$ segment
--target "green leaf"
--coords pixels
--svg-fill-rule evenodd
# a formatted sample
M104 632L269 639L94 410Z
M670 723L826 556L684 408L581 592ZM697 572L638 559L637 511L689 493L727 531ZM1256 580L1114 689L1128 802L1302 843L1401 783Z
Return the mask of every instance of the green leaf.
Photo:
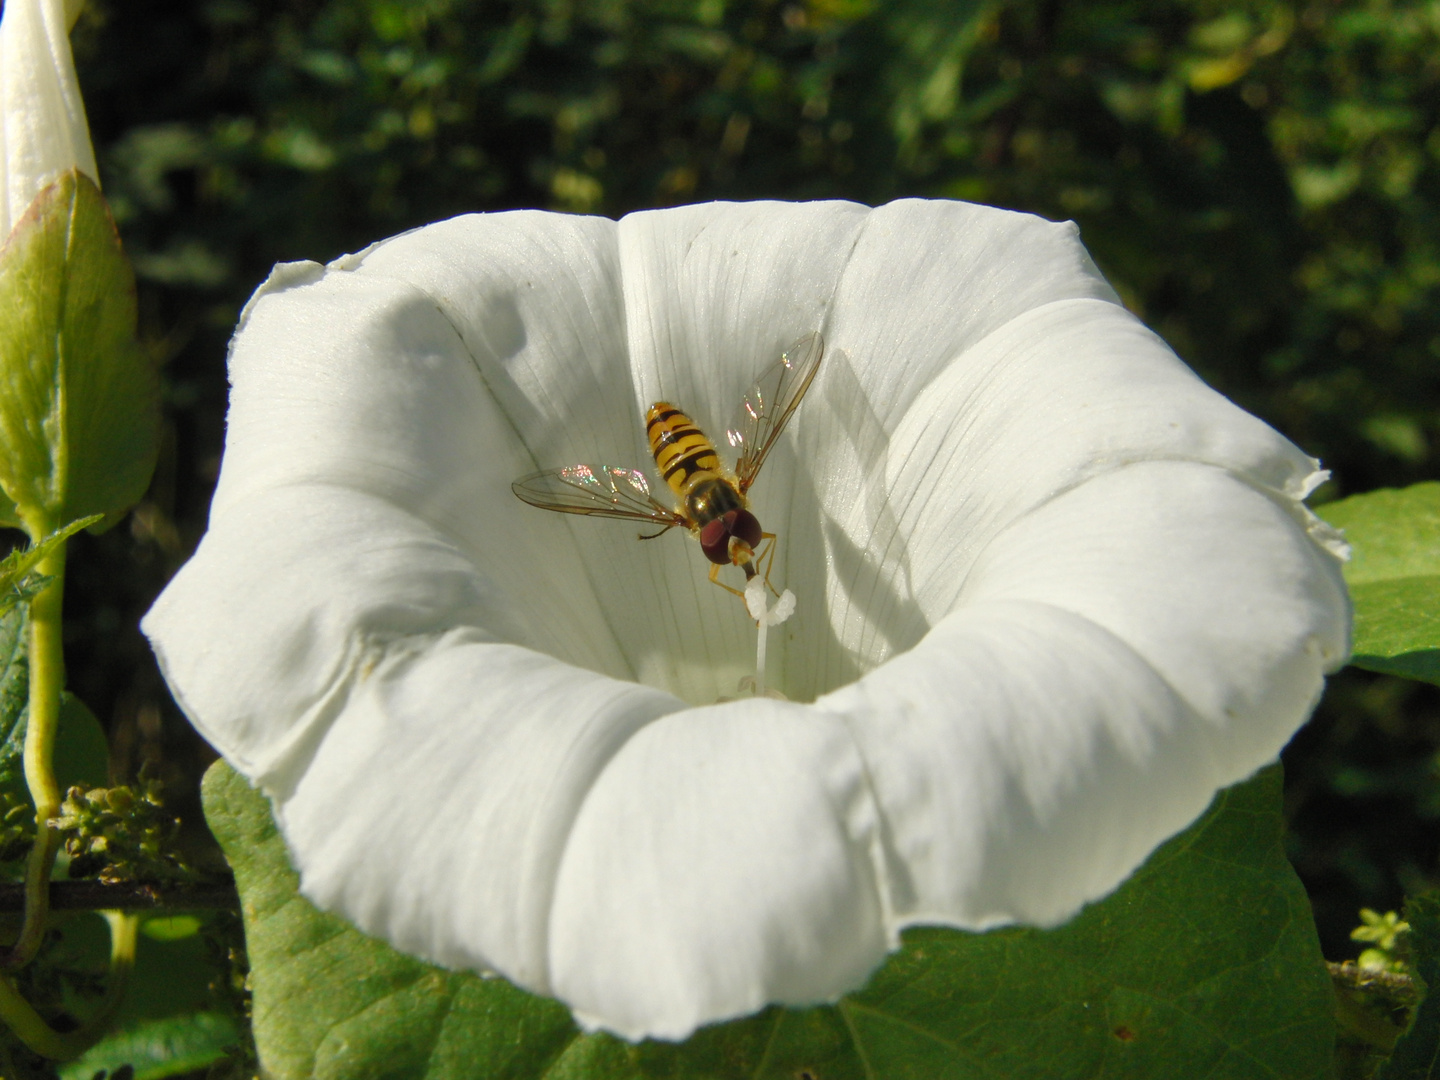
M26 658L24 608L15 608L0 617L0 791L30 801L22 765L28 707L28 666ZM100 722L83 702L66 691L62 695L58 729L52 766L62 792L73 784L87 787L104 786L108 781L108 741Z
M98 514L69 523L63 528L46 536L38 543L13 551L0 562L0 614L19 603L27 602L44 589L54 579L34 572L35 567L61 544L78 531L103 521L103 516Z
M108 742L103 727L90 709L79 698L65 691L62 695L52 768L62 793L71 786L98 787L108 785Z
M1354 649L1352 663L1359 667L1440 684L1440 483L1429 482L1402 489L1385 489L1327 504L1317 511L1329 523L1343 529L1354 553L1344 572L1355 608Z
M60 1080L91 1080L103 1071L109 1076L125 1064L134 1067L133 1080L160 1080L200 1070L224 1058L228 1050L239 1042L239 1034L232 1018L220 1013L203 1012L142 1022L125 1026L108 1036L78 1059L63 1064L59 1069Z
M28 613L25 604L8 604L0 597L0 812L4 806L4 797L30 802L24 775L23 754L28 708ZM108 742L99 721L80 700L67 693L62 696L59 728L53 766L62 789L70 784L103 785L108 781ZM92 517L76 521L33 547L10 556L0 563L0 594L4 593L8 573L11 582L24 576L33 564L79 529L95 523L99 518Z
M1437 1080L1440 1076L1440 994L1435 993L1440 986L1440 893L1432 892L1407 899L1404 918L1411 926L1411 944L1415 970L1428 988L1415 1014L1409 1029L1397 1043L1389 1060L1378 1074L1377 1080Z
M136 961L117 1018L121 1025L215 1011L218 1005L213 986L219 974L211 943L200 933L192 933L186 936L165 940L146 935L138 942ZM231 1037L231 1044L238 1043L238 1037Z
M170 942L185 940L198 935L203 924L200 917L193 915L168 915L164 916L150 916L143 921L140 927L141 934L155 941Z
M39 194L0 251L0 378L5 388L0 405L0 524L23 525L33 534L91 514L114 515L136 502L146 489L158 446L158 385L155 372L135 341L136 313L133 276L103 198L89 177L73 169Z
M204 780L205 813L234 870L242 898L253 984L255 1035L263 1066L273 1078L466 1078L632 1080L644 1077L705 1077L711 1080L873 1080L1127 1078L1210 1076L1238 1080L1319 1080L1331 1076L1334 1030L1332 993L1305 895L1281 848L1279 766L1220 794L1202 820L1166 844L1116 893L1057 930L1012 929L983 934L917 928L865 989L834 1006L802 1010L769 1009L751 1018L702 1030L685 1043L627 1043L607 1035L583 1035L557 1003L526 994L500 979L444 971L402 955L301 899L266 800L224 764L214 766Z
M243 1039L234 1017L219 1008L213 986L219 974L211 946L200 933L172 940L141 939L124 998L115 1019L116 1028L80 1058L61 1067L61 1080L88 1080L103 1069L111 1073L127 1064L135 1068L135 1077L167 1077L192 1072L220 1060ZM65 942L71 951L86 952L95 959L91 970L104 971L110 938L102 920L91 912L66 924ZM76 1010L83 1015L93 1013L95 1002L88 1001Z
M28 704L28 611L22 604L0 614L0 791L29 800L23 773L23 751L26 712Z

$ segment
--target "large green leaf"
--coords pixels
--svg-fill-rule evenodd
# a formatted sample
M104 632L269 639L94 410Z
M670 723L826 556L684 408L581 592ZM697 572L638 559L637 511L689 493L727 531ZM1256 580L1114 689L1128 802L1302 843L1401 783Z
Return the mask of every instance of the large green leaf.
M1220 794L1203 819L1164 846L1116 893L1056 931L1013 929L978 935L939 929L916 929L865 989L832 1007L797 1010L771 1009L748 1019L704 1029L685 1044L640 1043L579 1032L562 1006L517 990L503 980L445 971L397 953L302 899L265 801L228 767L218 763L205 777L206 814L234 869L242 900L253 983L255 1036L263 1065L273 1078L446 1080L453 1078L632 1080L643 1077L705 1077L714 1080L887 1080L1223 1077L1227 1080L1319 1080L1330 1076L1334 1034L1332 994L1304 892L1281 850L1279 766Z
M93 181L74 169L43 190L14 229L0 252L0 376L5 388L0 407L0 524L40 526L46 530L92 514L113 515L137 501L147 486L158 446L158 386L155 371L135 341L136 314L134 281L106 205Z
M1343 529L1354 553L1344 572L1355 607L1354 654L1351 661L1358 667L1440 683L1440 483L1428 482L1400 490L1384 489L1322 506L1318 511L1328 522Z

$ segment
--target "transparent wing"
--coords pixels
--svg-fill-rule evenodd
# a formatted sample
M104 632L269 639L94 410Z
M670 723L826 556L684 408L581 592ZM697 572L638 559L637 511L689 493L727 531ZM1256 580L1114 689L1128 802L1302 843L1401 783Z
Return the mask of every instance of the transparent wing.
M512 490L522 501L541 508L560 512L630 520L639 520L667 527L678 525L688 527L687 519L651 496L647 478L641 470L604 465L573 465L539 472L521 478L512 483Z
M767 369L747 392L735 417L726 434L729 444L737 453L736 474L740 491L744 493L755 480L766 457L815 377L825 348L823 337L816 331L799 338Z

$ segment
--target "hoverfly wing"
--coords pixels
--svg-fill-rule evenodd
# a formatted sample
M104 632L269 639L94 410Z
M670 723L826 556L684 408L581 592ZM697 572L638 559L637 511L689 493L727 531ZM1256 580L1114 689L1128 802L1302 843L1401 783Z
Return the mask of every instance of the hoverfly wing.
M766 457L814 379L825 350L824 340L820 332L812 332L798 339L766 370L746 393L734 421L726 431L728 443L738 454L735 470L739 489L742 494L753 484Z
M541 508L560 512L647 522L667 527L676 525L688 526L687 520L651 496L646 475L641 470L605 465L572 465L542 471L520 478L512 483L512 490L522 501Z

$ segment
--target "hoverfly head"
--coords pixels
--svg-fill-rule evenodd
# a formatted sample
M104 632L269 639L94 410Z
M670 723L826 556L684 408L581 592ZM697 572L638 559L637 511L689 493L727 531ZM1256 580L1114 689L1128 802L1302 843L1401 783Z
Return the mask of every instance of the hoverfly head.
M762 531L757 518L747 509L732 509L705 524L700 531L699 540L705 555L711 562L721 565L737 564L743 566L751 561L755 547L762 540Z

